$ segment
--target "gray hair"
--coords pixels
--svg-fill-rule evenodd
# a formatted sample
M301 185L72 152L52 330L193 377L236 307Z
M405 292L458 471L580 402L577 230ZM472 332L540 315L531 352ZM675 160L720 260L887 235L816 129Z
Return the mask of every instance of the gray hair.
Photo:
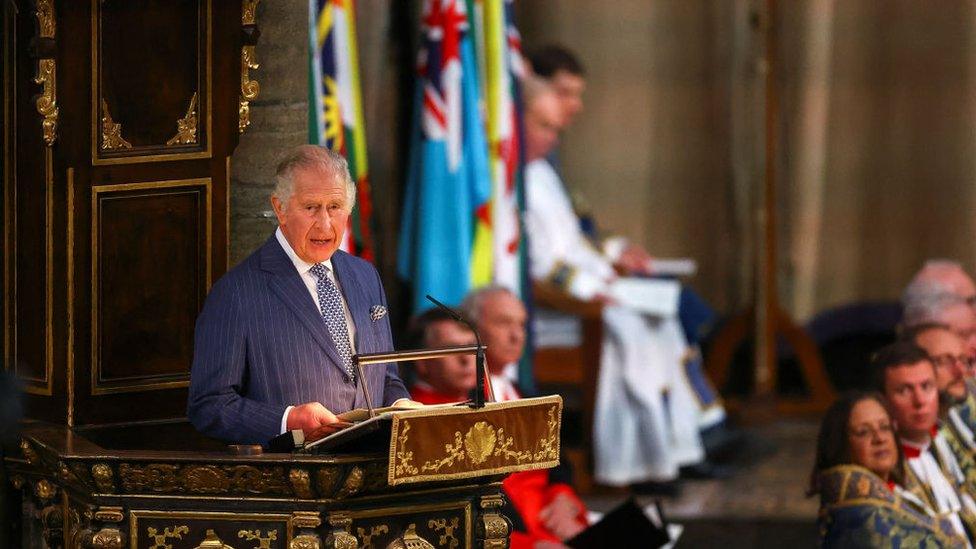
M342 155L325 147L317 145L303 145L290 150L279 163L276 170L276 184L272 196L278 198L284 208L293 193L294 187L294 173L299 170L308 169L316 169L330 177L341 180L344 184L346 192L346 210L350 212L355 204L356 192L356 186L350 174L347 161Z
M949 271L962 270L962 266L957 262L945 259L936 259L927 261L907 286L902 297L902 303L904 308L902 324L907 328L923 324L941 322L941 315L947 307L963 302L962 298L955 293L951 285L946 283L937 275Z
M520 299L511 289L505 286L496 284L492 285L488 285L472 291L465 297L460 306L461 313L468 319L476 324L480 321L480 317L484 303L490 297L500 294L507 294L517 299Z

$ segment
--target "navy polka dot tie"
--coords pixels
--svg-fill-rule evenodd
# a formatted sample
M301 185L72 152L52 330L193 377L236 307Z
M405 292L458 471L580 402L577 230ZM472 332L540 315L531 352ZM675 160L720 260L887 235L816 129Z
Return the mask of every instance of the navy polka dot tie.
M352 362L352 352L342 299L339 290L327 275L328 268L320 263L314 265L310 270L311 274L316 277L317 281L316 285L320 311L335 344L347 375L351 381L356 377Z

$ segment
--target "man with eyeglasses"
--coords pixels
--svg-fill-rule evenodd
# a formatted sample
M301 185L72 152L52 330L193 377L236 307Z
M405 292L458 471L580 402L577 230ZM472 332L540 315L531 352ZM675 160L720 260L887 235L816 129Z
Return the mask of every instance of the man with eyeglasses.
M914 343L927 353L935 368L941 403L940 410L940 428L968 479L971 486L976 489L976 435L976 398L968 388L966 374L972 363L962 339L947 326L936 324L919 326L910 334Z
M945 382L954 376L939 376L936 368L926 352L915 345L912 341L902 340L879 350L872 359L872 370L876 387L888 402L898 430L897 434L905 457L906 488L927 502L938 515L949 520L960 535L964 535L972 542L976 533L976 500L972 496L973 488L938 422L940 378Z

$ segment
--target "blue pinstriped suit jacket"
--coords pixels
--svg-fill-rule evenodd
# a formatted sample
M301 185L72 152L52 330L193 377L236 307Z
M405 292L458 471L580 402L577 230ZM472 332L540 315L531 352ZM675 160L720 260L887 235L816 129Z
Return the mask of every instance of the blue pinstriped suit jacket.
M273 234L264 245L216 282L196 323L194 355L188 403L188 418L200 432L229 442L265 444L278 433L286 406L317 401L336 414L366 405L360 386L346 381L337 351L322 317L295 267ZM330 259L356 328L355 345L357 353L385 352L393 349L389 315L375 321L371 319L370 308L375 305L386 306L385 294L378 274L372 264L338 250ZM393 364L364 366L373 405L389 405L408 394Z

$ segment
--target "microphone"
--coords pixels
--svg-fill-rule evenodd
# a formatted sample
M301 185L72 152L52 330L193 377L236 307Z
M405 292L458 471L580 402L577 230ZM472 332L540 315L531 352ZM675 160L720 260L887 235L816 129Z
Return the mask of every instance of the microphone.
M459 313L431 296L428 293L425 297L441 310L447 313L456 321L463 324L469 328L475 336L477 345L476 356L476 371L480 373L476 377L476 385L474 401L471 406L474 408L482 408L485 404L485 381L489 375L486 367L485 356L485 348L481 341L479 332L473 324ZM489 384L488 391L491 391L491 401L495 400L493 392Z

